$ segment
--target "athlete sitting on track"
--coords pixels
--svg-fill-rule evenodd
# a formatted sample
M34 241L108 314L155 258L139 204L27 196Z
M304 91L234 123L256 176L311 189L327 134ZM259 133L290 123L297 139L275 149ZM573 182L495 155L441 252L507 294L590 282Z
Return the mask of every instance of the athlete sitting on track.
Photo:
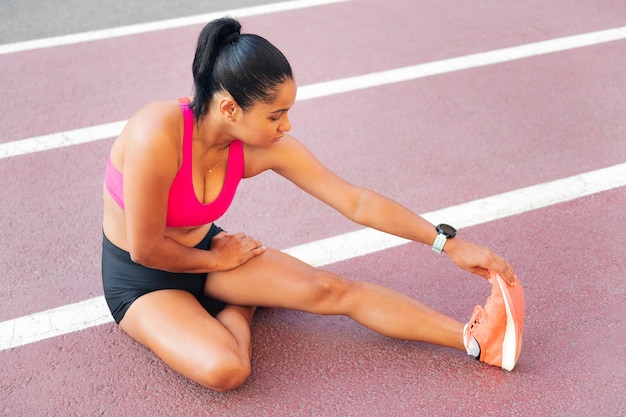
M453 236L456 230L444 224L437 228L406 208L370 190L347 183L321 164L299 141L286 133L291 129L288 113L296 98L296 86L290 65L281 52L260 36L241 33L238 21L226 18L208 23L200 34L193 63L194 97L149 104L132 117L112 146L105 176L102 268L105 297L115 320L126 333L150 349L177 372L211 389L221 391L236 389L251 373L251 322L256 306L288 308L322 315L345 315L371 329L389 337L426 342L466 351L480 360L510 370L515 366L520 351L523 316L523 292L508 262L486 249ZM467 326L398 292L373 284L353 280L310 266L282 252L268 248L249 235L225 233L213 223L228 209L241 178L249 178L271 169L357 223L444 250L459 267L491 280L493 292L484 309L477 306Z

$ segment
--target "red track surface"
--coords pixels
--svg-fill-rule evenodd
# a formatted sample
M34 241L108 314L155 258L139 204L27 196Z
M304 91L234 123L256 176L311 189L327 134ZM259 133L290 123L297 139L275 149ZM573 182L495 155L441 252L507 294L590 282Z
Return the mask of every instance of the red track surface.
M342 317L321 317L280 310L261 310L253 326L253 377L240 389L227 395L210 392L174 373L111 323L0 352L0 415L266 415L271 416L524 415L624 415L626 376L626 228L625 223L626 191L623 187L462 230L465 237L493 248L512 262L526 289L525 342L519 364L512 373L476 363L459 353L436 347L385 339ZM293 134L307 143L320 159L348 179L377 190L422 213L508 191L626 162L626 40L301 102L292 111ZM242 19L244 30L265 36L281 48L289 58L302 85L626 25L622 1L581 4L561 0L549 2L422 2L362 0ZM111 139L0 160L0 248L0 322L101 295L100 272L101 181ZM199 26L0 56L1 95L0 143L126 119L144 103L189 94L192 55ZM273 174L267 174L243 184L233 209L219 224L231 231L245 231L273 247L285 248L359 229ZM479 279L461 272L447 258L435 256L429 248L411 244L327 266L343 274L392 286L462 320L468 318L475 304L483 303L490 288Z

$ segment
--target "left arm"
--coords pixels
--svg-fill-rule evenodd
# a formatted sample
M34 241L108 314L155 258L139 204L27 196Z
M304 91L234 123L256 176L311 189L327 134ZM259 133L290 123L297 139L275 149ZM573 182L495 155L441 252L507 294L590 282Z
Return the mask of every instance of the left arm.
M294 138L286 135L280 143L267 152L273 154L269 159L271 166L268 167L295 184L301 189L337 210L351 220L359 224L401 237L429 245L433 244L437 234L434 226L417 214L400 204L373 191L349 183L337 175L317 160L307 148ZM497 272L510 283L514 283L514 272L510 265L502 258L485 248L467 242L458 237L447 240L444 250L459 267L489 279L489 270Z

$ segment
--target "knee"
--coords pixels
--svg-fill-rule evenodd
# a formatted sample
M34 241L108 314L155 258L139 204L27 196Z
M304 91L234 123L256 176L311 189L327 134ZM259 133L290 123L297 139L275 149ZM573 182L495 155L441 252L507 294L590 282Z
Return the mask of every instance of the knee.
M314 292L317 305L321 307L323 313L329 313L333 314L339 312L334 310L341 307L341 302L354 286L354 282L346 278L336 274L325 271L319 271L314 281Z
M224 355L220 358L216 358L205 366L199 379L197 382L210 389L220 392L225 392L234 390L241 386L249 377L251 373L251 367L250 362L247 358L242 358L233 353Z

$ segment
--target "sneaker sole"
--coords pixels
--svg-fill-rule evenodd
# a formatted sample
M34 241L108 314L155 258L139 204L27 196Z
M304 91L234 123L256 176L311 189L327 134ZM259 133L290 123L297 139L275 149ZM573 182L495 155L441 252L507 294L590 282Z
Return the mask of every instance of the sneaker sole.
M507 319L504 338L502 344L502 368L508 371L513 370L516 364L518 358L519 346L521 342L521 337L516 319L516 313L508 292L507 285L499 275L493 274L498 283L500 289L503 295Z

